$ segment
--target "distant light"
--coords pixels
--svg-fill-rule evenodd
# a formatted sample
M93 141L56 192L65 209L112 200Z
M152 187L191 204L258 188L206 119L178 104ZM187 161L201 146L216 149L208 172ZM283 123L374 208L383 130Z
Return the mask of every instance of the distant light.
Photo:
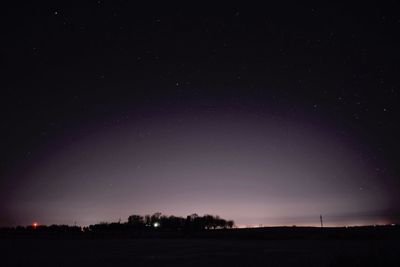
M152 225L156 228L160 226L160 223L159 222L156 222Z
M33 222L32 226L33 228L37 228L38 224L37 222Z

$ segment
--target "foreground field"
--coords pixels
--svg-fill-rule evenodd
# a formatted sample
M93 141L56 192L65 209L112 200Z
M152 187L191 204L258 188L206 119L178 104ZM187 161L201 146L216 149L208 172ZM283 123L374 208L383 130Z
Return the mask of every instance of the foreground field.
M0 240L1 266L140 266L400 266L400 260L398 244L398 240L258 240L185 239L89 239L83 238L69 239L9 238Z

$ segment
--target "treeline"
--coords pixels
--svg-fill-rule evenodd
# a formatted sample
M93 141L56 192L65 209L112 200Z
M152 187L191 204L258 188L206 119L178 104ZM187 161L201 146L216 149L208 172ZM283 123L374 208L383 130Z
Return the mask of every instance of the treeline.
M171 216L162 215L161 213L154 213L156 214L143 216L139 215L132 215L128 217L128 221L124 223L102 223L89 226L87 230L91 232L124 231L145 231L152 230L163 231L161 230L170 231L197 231L213 229L225 229L234 227L234 220L226 220L219 217L220 216L208 215L200 216L196 214L189 215L185 218L171 215Z
M194 214L190 215L185 218L181 217L171 216L165 216L160 213L156 213L152 215L147 215L143 217L139 215L132 215L128 217L128 225L135 227L152 227L161 229L176 230L188 229L195 230L213 229L232 228L234 227L234 220L226 220L218 216L210 215L198 216L200 215Z
M155 213L152 215L147 215L143 216L139 215L131 215L126 222L103 222L85 227L64 225L49 225L51 226L33 224L33 225L24 227L20 226L13 228L0 228L0 234L28 234L39 235L43 234L58 235L93 235L114 234L132 236L138 236L137 234L143 233L162 232L177 232L186 233L203 231L213 229L226 229L234 227L234 221L221 218L219 216L209 215L200 216L196 214L191 214L185 218L171 215L171 216L162 215L161 213Z

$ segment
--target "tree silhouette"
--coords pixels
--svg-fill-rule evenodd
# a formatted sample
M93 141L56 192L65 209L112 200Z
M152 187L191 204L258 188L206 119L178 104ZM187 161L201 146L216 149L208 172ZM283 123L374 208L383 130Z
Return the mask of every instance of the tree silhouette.
M162 215L161 212L158 212L154 213L152 216L151 214L150 224L153 226L158 223L159 225L161 216Z
M131 229L135 229L144 228L145 226L144 218L142 216L138 215L132 215L128 217L128 225Z

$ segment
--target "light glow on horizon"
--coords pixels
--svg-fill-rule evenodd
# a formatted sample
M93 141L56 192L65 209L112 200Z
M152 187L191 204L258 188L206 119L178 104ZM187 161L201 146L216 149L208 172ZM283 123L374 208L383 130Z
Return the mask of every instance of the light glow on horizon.
M73 218L80 224L92 224L99 220L112 221L116 218L127 217L132 214L150 214L156 211L179 216L185 216L195 212L199 214L216 214L233 220L240 225L319 225L319 213L336 215L333 219L323 218L326 225L335 225L362 224L375 224L381 221L379 211L387 208L388 198L385 187L372 167L361 161L350 143L345 143L323 127L306 122L294 121L276 117L254 118L251 114L228 117L224 114L215 115L211 118L197 114L179 115L169 115L164 118L148 118L144 124L138 126L126 125L123 130L103 131L94 130L83 138L43 155L39 163L26 170L25 183L13 196L12 207L14 214L21 217L30 212L40 215L50 224L65 224ZM60 206L68 208L61 211Z

